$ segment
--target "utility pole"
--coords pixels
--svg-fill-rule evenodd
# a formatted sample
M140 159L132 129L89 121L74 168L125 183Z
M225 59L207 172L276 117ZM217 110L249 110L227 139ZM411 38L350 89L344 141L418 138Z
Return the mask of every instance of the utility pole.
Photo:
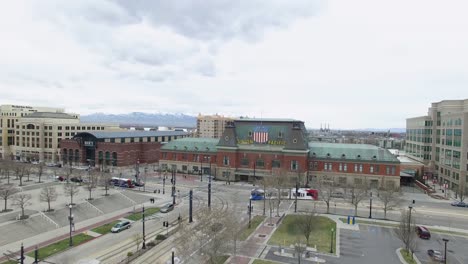
M142 214L143 230L143 240L142 249L146 249L145 236L145 208L143 204L142 210Z
M211 208L211 157L209 157L209 164L210 166L209 175L208 192L208 208Z
M21 244L20 259L20 263L23 264L24 264L24 257L25 259L24 254L24 247L22 242Z
M190 190L189 195L189 223L192 223L193 222L192 213L193 197L193 190Z
M249 215L249 219L248 228L251 228L251 220L252 208L251 201L253 200L249 199L249 209L248 211Z
M369 218L372 218L372 192L370 192L370 205Z
M298 181L296 181L296 185L295 198L295 212L297 212L297 208L298 194Z

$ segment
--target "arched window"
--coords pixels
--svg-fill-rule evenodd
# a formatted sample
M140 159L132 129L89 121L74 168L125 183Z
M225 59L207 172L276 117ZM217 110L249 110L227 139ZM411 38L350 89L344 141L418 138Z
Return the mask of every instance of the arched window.
M114 152L112 154L112 164L113 166L117 166L117 154L118 153Z
M62 159L64 164L67 164L68 162L68 153L67 149L63 149Z
M68 151L68 156L69 164L72 165L73 163L73 151L74 150L70 149Z
M28 124L27 127L27 129L35 129L35 126L32 124Z
M103 153L104 152L100 151L98 153L98 164L102 164L103 160Z
M105 153L105 163L106 165L110 165L110 153L111 152L107 151Z
M81 163L80 162L80 154L78 149L75 150L75 156L74 154L75 158L74 156L75 160L75 164Z

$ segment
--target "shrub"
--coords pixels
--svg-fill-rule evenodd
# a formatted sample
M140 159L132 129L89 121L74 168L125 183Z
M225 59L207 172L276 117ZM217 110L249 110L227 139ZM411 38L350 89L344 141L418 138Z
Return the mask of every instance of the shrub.
M164 235L159 234L156 236L156 240L165 240L166 238L166 236Z
M133 256L133 251L132 253L131 251L127 253L128 258L129 257Z
M146 242L146 246L150 247L154 247L156 245L155 242L148 242L147 244Z

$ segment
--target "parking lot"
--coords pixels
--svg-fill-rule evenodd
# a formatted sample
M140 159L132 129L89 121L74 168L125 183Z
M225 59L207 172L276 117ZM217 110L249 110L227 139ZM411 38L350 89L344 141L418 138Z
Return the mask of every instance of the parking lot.
M418 249L416 255L420 261L424 264L435 263L439 263L431 259L427 253L427 249L432 249L437 250L444 253L444 241L441 239L445 238L449 240L447 244L447 248L448 254L447 263L454 264L463 264L468 263L468 239L464 237L451 235L439 234L432 232L431 239L428 240L418 239Z

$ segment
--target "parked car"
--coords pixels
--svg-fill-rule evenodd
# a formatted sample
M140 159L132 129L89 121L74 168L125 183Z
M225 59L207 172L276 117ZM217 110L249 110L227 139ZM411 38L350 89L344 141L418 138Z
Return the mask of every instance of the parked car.
M134 183L132 184L138 187L142 187L146 184L144 182L140 180L141 181L137 181L133 180L132 182Z
M116 233L126 229L129 229L131 227L131 223L128 221L122 221L118 223L113 227L111 228L111 232L114 233Z
M423 239L430 239L431 235L429 230L426 227L422 226L416 226L416 232L419 237Z
M439 251L431 249L430 249L427 251L429 256L433 259L437 261L444 261L444 257L442 253Z
M62 176L57 176L54 178L58 181L63 181L66 179Z
M172 203L168 203L170 204L167 204L161 208L160 207L160 212L163 213L167 213L173 210L174 210L174 205Z
M74 177L73 177L69 180L72 182L80 183L84 181L80 178Z
M456 201L451 203L452 206L461 207L468 207L468 204L464 202Z

